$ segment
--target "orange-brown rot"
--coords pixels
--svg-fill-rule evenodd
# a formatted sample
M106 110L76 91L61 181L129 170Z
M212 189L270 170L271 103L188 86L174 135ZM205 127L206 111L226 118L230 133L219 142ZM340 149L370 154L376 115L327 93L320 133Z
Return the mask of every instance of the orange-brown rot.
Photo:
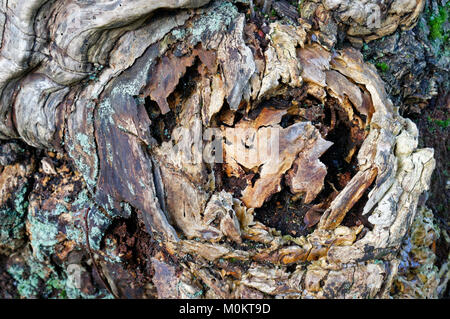
M144 90L145 91L144 95L148 95L153 100L157 103L160 108L162 114L169 113L170 109L167 99L175 90L181 78L185 75L188 68L193 66L197 57L200 61L199 73L203 75L210 74L215 74L217 71L217 54L212 51L204 50L201 48L194 48L190 53L180 57L175 56L172 52L170 52L161 58L154 68L150 80Z

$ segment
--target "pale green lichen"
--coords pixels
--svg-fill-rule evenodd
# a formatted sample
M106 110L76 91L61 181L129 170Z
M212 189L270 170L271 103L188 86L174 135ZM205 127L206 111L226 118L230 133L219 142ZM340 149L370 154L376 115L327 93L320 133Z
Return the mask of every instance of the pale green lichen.
M117 248L117 246L115 242L114 242L109 238L108 237L105 241L105 245L104 249L105 255L104 257L109 261L113 263L121 263L122 261L120 257L116 254Z
M113 158L112 145L110 143L106 143L107 157L107 159L111 165L113 162Z
M69 156L74 160L75 165L83 176L84 180L85 180L88 187L92 190L96 187L98 173L97 168L98 162L98 158L95 151L95 147L93 148L94 152L87 152L83 150L88 156L92 156L94 160L93 165L90 165L85 159L85 158L76 152L73 143L68 148L69 152Z
M110 103L109 99L105 99L99 104L98 113L103 122L104 119L105 120L110 123L108 124L114 125L114 120L112 116L116 113L115 112Z
M62 205L58 205L56 210L53 212L35 212L28 215L29 231L31 235L31 244L34 253L37 259L41 261L45 261L46 257L54 253L54 247L58 242L57 237L59 233L57 223L52 222L49 218L53 218L58 215L58 212L61 213L65 211ZM36 214L39 213L39 216Z
M130 204L126 202L121 202L120 205L121 206L123 211L125 214L124 213L124 218L128 218L130 217L132 212L132 208Z
M145 98L138 96L134 96L134 99L136 103L136 105L145 105Z
M66 238L75 242L80 243L84 241L85 241L85 237L84 230L80 228L74 227L74 225L69 225L72 227L66 227L65 232Z
M184 29L176 29L172 31L172 36L177 40L181 40L186 37L186 30Z
M139 183L142 188L142 189L146 189L147 187L145 183L141 180L139 180Z
M111 221L108 219L103 218L97 215L93 218L98 220L94 225L90 226L89 235L89 241L91 249L95 250L99 250L100 248L101 241L103 237L105 228L110 225Z
M25 217L28 206L28 202L26 198L27 189L27 185L23 185L15 194L14 205L13 209L9 208L4 208L0 210L0 249L5 248L12 249L16 249L20 245L25 233Z
M90 153L96 148L90 143L90 137L85 134L81 133L77 133L76 135L77 141L82 147L84 152L89 154Z
M178 28L173 30L160 41L160 55L170 47L175 42L188 40L191 45L195 45L202 41L202 37L206 37L216 33L223 33L228 28L231 23L239 14L238 10L233 4L228 1L216 1L211 4L209 10L192 21L192 26L185 28Z
M107 204L109 205L108 207L111 211L114 207L114 201L113 197L109 194L107 194L107 198L108 202Z
M68 212L64 205L58 203L53 211L35 212L28 216L29 226L29 230L31 234L31 245L37 258L42 261L48 259L50 255L54 253L53 246L58 243L58 234L63 233L68 240L72 240L81 245L85 244L86 238L84 225L67 224L63 229L58 229L58 223L53 220L57 218L62 214ZM111 223L110 219L96 209L91 209L89 213L89 242L92 249L100 249L100 246L104 231ZM79 210L89 207L93 208L94 204L88 195L88 190L82 190L73 201L72 207Z
M7 271L14 280L18 293L21 298L41 298L76 299L80 298L87 299L101 298L113 298L107 291L100 289L92 294L87 294L83 292L75 286L73 280L69 280L67 272L63 271L59 273L54 266L36 260L32 257L28 257L26 265L13 264L8 267Z
M65 280L63 275L59 275L53 266L42 263L31 257L27 259L28 264L22 265L14 264L8 267L7 271L15 281L18 294L23 298L33 298L42 297L47 298L54 294L54 297L63 298L66 296L65 289Z
M16 265L12 265L6 270L12 277L15 281L16 286L18 294L22 297L27 298L31 298L37 295L39 282L35 276L24 278L24 269Z
M133 185L129 182L127 182L128 190L129 188L130 193L134 196L136 195Z
M193 27L189 31L192 36L191 41L190 39L191 44L195 44L201 41L202 37L206 34L211 34L223 31L237 16L239 13L236 7L231 3L227 1L221 1L219 2L215 2L211 5L214 7L205 14L201 15L198 19L193 22Z
M51 263L55 245L62 239L60 235L65 234L66 239L76 241L80 246L85 244L85 234L83 226L79 224L70 223L61 228L57 220L62 214L72 214L74 210L68 211L67 206L80 210L89 207L93 208L94 204L90 198L88 191L84 188L70 204L70 198L65 198L64 202L56 204L55 208L50 211L41 211L35 210L29 213L27 217L30 235L32 255L25 257L27 264L11 264L6 271L14 278L18 294L23 298L34 298L38 297L49 298L113 298L107 291L97 291L91 295L87 295L74 286L72 281L68 279L69 274L64 270L58 272ZM93 250L99 250L106 229L111 225L111 220L97 209L91 209L89 215L89 237L90 245Z
M83 207L83 206L92 204L92 202L90 198L89 199L88 191L84 189L80 192L79 192L77 196L74 200L72 204L72 206L79 208Z
M116 125L111 115L115 114L115 111L111 104L111 102L115 96L120 96L133 98L138 95L141 88L146 82L148 73L153 63L153 60L155 57L150 56L143 67L139 69L130 81L117 83L111 91L110 96L106 98L100 103L99 114L102 119L108 119L110 124Z
M95 187L97 183L98 171L98 157L96 151L96 142L93 134L94 130L94 120L93 116L95 104L91 102L86 105L86 123L88 126L88 133L84 133L78 132L75 136L75 141L72 143L68 143L68 154L73 160L76 166L86 182L91 192ZM82 150L75 149L75 145L80 145ZM92 164L85 158L89 158L93 160ZM81 151L86 154L80 154Z
M91 209L95 206L93 202L89 197L87 190L83 190L79 192L72 205L74 208L80 209L83 207L90 207L89 216L89 243L92 249L96 250L100 248L101 242L103 238L104 230L111 224L111 220L97 209ZM69 239L74 240L79 243L85 243L85 234L79 229L66 229L66 234Z

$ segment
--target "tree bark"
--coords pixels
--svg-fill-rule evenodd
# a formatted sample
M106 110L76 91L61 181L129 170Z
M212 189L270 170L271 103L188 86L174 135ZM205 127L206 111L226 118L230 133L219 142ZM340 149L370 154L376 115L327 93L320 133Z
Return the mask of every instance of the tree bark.
M418 130L412 121L401 116L389 97L376 68L365 62L357 45L415 26L425 1L394 1L378 15L347 1L304 1L299 12L287 2L272 2L277 18L264 17L256 5L253 19L247 1L182 0L178 1L85 1L9 0L1 6L0 111L1 162L0 189L0 250L5 270L11 276L21 297L216 298L388 298L399 265L401 245L415 218L418 204L428 189L435 164L432 148L418 148ZM265 151L262 141L276 143L277 158L253 158ZM340 43L342 37L350 40L354 47Z

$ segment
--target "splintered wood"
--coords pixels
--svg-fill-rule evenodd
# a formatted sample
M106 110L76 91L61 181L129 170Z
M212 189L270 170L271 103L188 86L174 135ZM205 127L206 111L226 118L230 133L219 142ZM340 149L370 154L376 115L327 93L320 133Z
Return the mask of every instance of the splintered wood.
M358 223L348 226L341 225L349 212L361 216L371 210L386 196L391 185L395 185L400 170L405 174L415 174L395 163L397 136L404 143L416 145L417 134L404 119L395 113L374 68L364 63L361 54L352 48L332 53L318 43L305 43L308 28L288 26L273 22L270 26L268 46L263 65L255 34L261 33L257 27L245 26L256 67L238 108L235 103L222 111L222 105L228 95L223 74L220 70L207 81L201 80L191 94L206 102L198 111L187 113L179 123L188 123L190 119L202 117L203 126L219 126L222 139L223 163L220 167L220 180L208 175L202 163L195 164L196 170L204 174L194 174L189 165L182 165L178 169L167 161L161 165L168 204L168 215L187 238L181 243L183 253L199 256L209 262L216 262L221 274L240 280L241 285L272 295L294 295L319 297L337 295L332 285L351 280L351 291L356 295L382 295L381 286L396 263L386 267L369 263L375 258L393 259L394 254L385 253L394 250L406 228L395 234L383 228L386 222L383 218L369 218L371 224ZM267 226L255 219L255 209L270 209L268 204L276 193L288 192L307 209L303 221L311 231L310 235L298 237L280 236L280 231ZM193 272L211 284L211 296L220 297L229 296L229 287L213 285L213 274L199 269L197 263L190 266ZM419 151L412 147L406 156L423 157L420 174L430 175L434 164L429 152L425 150ZM398 206L384 206L390 214L405 222L413 208L402 198ZM287 265L299 264L310 260L311 265L292 274L286 272L276 273L274 269L261 264ZM365 261L366 265L352 266L352 274L360 276L370 270L374 274L359 282L343 269L343 264ZM245 273L239 265L231 266L229 260L252 261L251 269ZM427 184L416 181L410 190L421 192L427 188ZM222 50L217 63L222 64L227 53ZM334 149L332 154L325 156L337 142L342 149ZM286 284L280 286L273 281L284 277ZM253 248L251 243L259 243L265 247ZM162 152L156 148L155 152L162 159ZM240 244L239 249L233 248L232 242ZM177 136L170 143L177 145ZM183 174L177 174L174 170L182 170ZM391 196L402 196L400 191ZM375 288L367 290L367 284Z
M319 157L333 144L324 140L316 128L306 121L283 128L279 125L282 115L286 114L286 110L276 110L265 108L254 121L244 119L237 123L234 129L225 129L224 137L225 169L228 175L247 180L247 186L243 191L241 199L247 207L252 208L261 207L265 200L275 193L281 190L281 181L284 175L288 173L287 182L293 193L306 193L305 203L310 203L322 189L326 172L325 166L319 161ZM251 171L248 175L244 171Z

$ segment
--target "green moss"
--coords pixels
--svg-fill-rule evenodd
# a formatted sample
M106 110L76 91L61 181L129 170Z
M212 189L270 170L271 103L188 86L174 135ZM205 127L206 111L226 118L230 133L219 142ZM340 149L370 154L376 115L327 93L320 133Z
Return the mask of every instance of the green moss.
M429 19L428 24L430 28L430 37L432 40L439 39L445 41L447 41L449 37L449 31L445 32L443 28L444 23L448 21L449 16L450 2L447 2L446 6L439 7L437 13L431 15Z
M384 62L378 62L380 63L376 63L376 67L382 71L383 72L385 72L389 70L389 65Z
M450 2L448 2L443 6L438 6L437 11L433 12L428 8L424 13L425 20L428 28L427 29L422 22L422 27L428 35L428 37L431 43L435 56L439 58L443 56L450 56L449 40L450 36L449 20Z
M436 126L440 127L441 129L445 129L449 127L450 123L450 118L448 118L445 120L433 119L429 116L428 115L427 120L430 126L428 128L430 132L434 132L436 129L435 125Z
M448 127L450 122L450 119L445 119L447 120L435 120L435 123L439 126L444 129Z

